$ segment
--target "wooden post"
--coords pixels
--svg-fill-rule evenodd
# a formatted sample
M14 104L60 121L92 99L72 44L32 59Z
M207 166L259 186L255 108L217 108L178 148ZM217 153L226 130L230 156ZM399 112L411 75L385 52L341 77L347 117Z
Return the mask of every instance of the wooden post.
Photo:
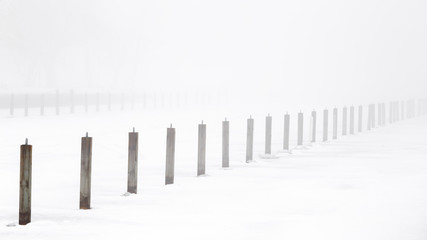
M354 116L355 118L354 114L355 110L354 112L354 106L350 106L350 127L349 131L350 135L353 135L354 133L354 127L355 129L354 123L354 119L355 121Z
M343 109L342 127L342 134L343 136L347 135L347 109L345 106Z
M247 118L247 132L246 151L246 163L248 163L252 161L253 159L253 143L254 125L254 118L253 120L251 116L248 120Z
M271 154L271 150L272 132L272 118L269 114L266 118L266 124L265 141L265 154Z
M287 112L284 116L284 136L283 149L289 151L289 146L290 124L290 116Z
M358 132L362 132L363 120L363 106L361 105L359 105L358 112Z
M88 137L87 132L85 137L82 138L81 151L81 165L80 188L80 209L90 209L91 203L90 201L91 197L91 180L92 158L92 137Z
M333 111L333 139L337 139L338 131L338 112L337 108L334 108Z
M28 145L28 140L26 140L26 143L20 147L20 184L19 207L19 225L25 225L31 222L31 197L32 175L32 145Z
M311 141L312 143L316 142L316 135L317 127L316 129L317 123L317 115L316 111L313 110L311 113L311 120L312 118L311 127Z
M88 93L85 93L85 111L87 114L88 110Z
M40 115L42 116L44 115L45 103L45 97L44 93L41 94L40 105Z
M96 94L96 111L99 112L100 110L100 95L98 91Z
M24 106L25 110L25 115L27 118L28 114L28 106L29 108L28 103L28 96L29 98L28 94L25 94L25 100L23 101L25 101L24 105L26 106Z
M70 112L72 115L75 111L74 108L75 110L74 95L74 91L72 90L70 90Z
M298 146L302 146L303 144L303 113L301 112L299 113L298 114L298 129L297 144Z
M226 118L225 121L222 122L222 167L224 168L228 168L229 166L229 120L228 122Z
M60 109L59 90L56 90L55 98L56 100L56 115L59 115L60 113Z
M128 159L128 177L127 192L136 194L137 192L138 166L138 132L135 132L135 128L133 128L133 132L129 132Z
M14 94L11 94L10 99L10 115L13 116L14 114L14 106L15 108L14 99L15 99Z
M172 184L174 183L174 175L175 155L175 128L172 128L172 123L170 127L170 128L167 129L166 152L166 168L165 185Z
M206 124L203 124L203 120L202 122L198 127L198 159L197 176L203 175L205 174L206 164Z
M324 109L323 114L323 142L329 141L328 140L328 125L329 127L328 122L328 110L326 109Z

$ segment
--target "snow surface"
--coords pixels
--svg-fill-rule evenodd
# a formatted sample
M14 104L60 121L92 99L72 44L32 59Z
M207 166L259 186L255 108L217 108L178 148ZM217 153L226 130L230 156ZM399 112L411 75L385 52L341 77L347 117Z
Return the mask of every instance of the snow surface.
M0 128L0 239L116 239L132 237L136 239L332 239L414 240L427 238L427 137L427 117L407 120L352 136L340 137L335 141L313 144L302 149L294 149L291 154L281 151L283 115L273 114L273 152L277 159L264 156L264 114L255 114L255 162L245 164L246 115L228 114L231 132L230 169L221 169L221 122L223 113L216 111L196 111L180 109L175 111L147 111L143 113L97 113L55 116L2 118ZM32 224L18 226L19 162L19 147L27 136L33 147ZM87 130L93 138L92 210L79 210L80 139ZM140 133L138 195L126 195L127 161L127 134L134 126ZM171 122L177 129L175 185L164 186L166 129ZM202 119L207 125L207 176L196 177L197 147L197 125ZM296 139L294 123L291 140L295 148Z

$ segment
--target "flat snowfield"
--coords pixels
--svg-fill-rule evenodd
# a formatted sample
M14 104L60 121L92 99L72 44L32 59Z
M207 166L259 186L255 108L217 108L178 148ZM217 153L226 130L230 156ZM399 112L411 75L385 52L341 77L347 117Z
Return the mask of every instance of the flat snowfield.
M273 115L273 157L263 157L265 116L256 114L254 163L245 164L246 116L230 115L230 169L221 169L221 118L214 114L192 113L188 111L166 113L153 111L148 113L100 113L38 117L2 117L0 127L0 240L41 239L45 240L74 239L236 239L339 240L427 240L427 117L414 118L353 135L341 136L336 140L320 143L322 122L318 124L318 142L299 149L293 149L291 154L281 151L283 131L283 115ZM19 146L24 143L26 137L33 146L32 222L25 226L18 226L19 168ZM90 210L79 210L80 158L81 139L87 131L93 139L92 197ZM126 195L128 133L133 127L139 132L139 162L138 195ZM166 144L166 129L171 123L176 127L175 184L164 186ZM207 176L196 177L197 149L197 124L203 119L207 126ZM292 121L292 147L295 147L295 125ZM197 114L211 116L203 118Z

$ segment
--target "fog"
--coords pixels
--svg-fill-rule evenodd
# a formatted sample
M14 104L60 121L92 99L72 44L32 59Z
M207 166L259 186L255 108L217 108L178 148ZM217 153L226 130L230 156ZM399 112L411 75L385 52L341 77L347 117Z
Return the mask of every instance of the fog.
M132 91L143 92L227 95L227 101L265 104L269 103L316 104L327 105L424 97L426 87L427 43L427 2L419 0L396 1L374 0L347 1L331 0L274 1L234 0L203 1L189 0L138 1L84 0L63 1L45 0L33 1L25 0L0 0L0 87L2 93L57 90L64 91L128 92Z

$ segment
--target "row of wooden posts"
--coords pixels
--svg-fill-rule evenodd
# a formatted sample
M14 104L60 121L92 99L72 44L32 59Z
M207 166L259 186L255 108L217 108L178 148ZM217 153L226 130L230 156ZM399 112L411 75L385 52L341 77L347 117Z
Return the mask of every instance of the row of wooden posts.
M50 101L46 101L48 94L44 93L36 94L24 94L21 100L22 104L22 108L24 112L24 116L29 116L30 103L38 103L35 107L39 108L39 113L41 116L45 115L45 108L50 105L52 105L55 109L55 114L60 116L61 110L61 106L67 106L71 114L75 113L76 106L80 105L84 106L85 112L88 112L91 105L95 106L96 111L99 112L102 105L106 105L106 110L111 111L113 103L120 104L120 110L124 110L126 105L129 104L131 109L135 109L135 105L138 103L142 104L143 108L147 108L150 99L152 104L155 108L158 104L160 107L173 106L178 107L181 105L186 105L188 98L187 94L180 95L179 93L166 95L162 93L157 95L156 94L138 93L131 93L127 94L123 93L119 94L120 101L116 99L115 94L108 93L102 94L98 93L90 94L86 93L82 94L77 94L72 91L65 93L66 100L61 101L61 95L64 99L64 93L57 91L54 94L54 99L52 104L47 104ZM15 110L19 108L16 103L17 98L16 94L10 94L9 107L9 112L10 116L15 116ZM200 98L199 101L204 103L209 102L205 95L195 96ZM83 104L78 104L79 100L83 101ZM94 98L95 100L91 102L89 98ZM79 95L83 95L81 100ZM38 101L34 101L35 98Z
M19 221L19 225L25 225L31 221L31 200L32 148L27 139L25 144L21 146L20 176ZM80 209L91 209L91 182L92 160L92 138L86 134L81 141L81 164L80 187ZM138 133L134 130L129 133L128 158L128 175L127 192L137 194L138 164ZM175 128L171 126L167 128L166 145L166 159L165 184L174 184L175 150ZM368 105L367 130L377 127L386 125L386 103L381 103L377 105L373 104ZM198 127L198 135L197 176L206 174L206 124L202 122ZM342 135L346 136L348 131L350 135L355 134L355 109L352 105L349 109L345 106L342 111ZM229 122L226 118L222 123L222 168L229 168L229 146L230 126ZM251 116L247 121L246 160L247 164L253 161L254 133L254 120ZM405 119L404 109L404 105L399 102L391 102L389 110L389 123ZM272 116L268 115L266 118L265 137L265 154L272 154ZM290 116L287 112L284 116L284 132L283 151L290 151ZM310 115L309 140L310 144L316 142L317 112L313 110ZM297 117L297 147L303 146L303 128L304 116L301 111ZM328 141L329 113L326 108L323 112L323 133L322 142ZM338 109L334 107L332 117L332 139L337 139L338 135ZM358 132L362 132L363 110L363 106L358 106ZM406 109L406 117L411 118L415 116L415 107L411 102ZM423 114L427 113L427 100L419 101L421 105L422 111L418 114Z

